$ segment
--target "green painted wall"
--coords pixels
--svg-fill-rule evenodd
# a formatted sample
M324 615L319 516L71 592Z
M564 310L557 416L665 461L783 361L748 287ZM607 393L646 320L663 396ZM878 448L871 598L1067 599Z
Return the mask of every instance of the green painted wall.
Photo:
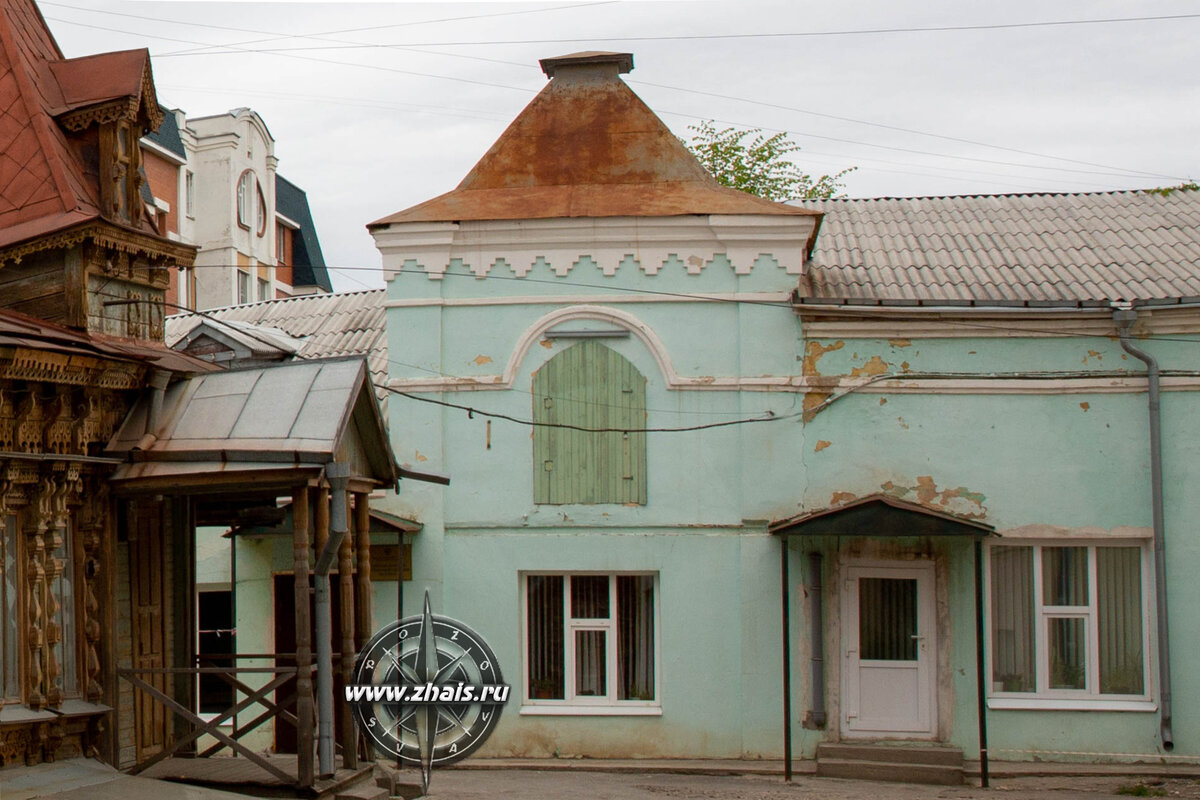
M643 505L539 505L533 502L533 442L527 425L488 418L392 396L389 409L393 444L400 462L452 475L447 488L408 482L381 506L425 523L414 546L414 581L404 587L409 614L427 588L436 611L465 620L492 643L515 694L485 752L492 755L575 756L780 757L782 745L779 542L766 533L766 523L877 491L982 520L1004 532L1101 536L1150 525L1146 398L1140 390L1084 391L1068 381L1142 369L1109 337L991 336L900 340L884 324L861 338L808 340L805 322L784 304L666 302L605 303L633 315L655 333L677 375L701 385L671 389L654 355L638 337L603 341L646 377L647 426L675 428L775 414L776 421L647 436L647 502ZM661 717L522 715L521 574L538 571L655 571L659 577ZM435 372L487 380L503 372L523 334L558 304L391 308L387 317L392 379L427 379ZM1200 755L1200 690L1186 666L1200 651L1200 633L1181 619L1200 599L1200 586L1186 577L1200 560L1191 520L1200 518L1200 496L1189 489L1200 476L1200 446L1187 434L1200 405L1193 391L1170 391L1164 395L1167 493L1176 713L1176 754ZM616 279L574 272L564 279L529 273L549 283L479 280L456 267L440 282L406 273L390 283L391 299L574 295L582 303L615 287L660 292L787 292L796 280L778 269L757 268L748 277L709 267L703 274L619 272ZM1096 758L1073 753L1159 753L1155 711L993 711L989 722L994 758ZM966 544L915 542L902 557L924 552L937 562L942 608L941 700L945 713L939 737L976 756L972 548ZM852 393L804 422L805 391L715 391L721 378L870 375L880 371L1029 375L1043 387L1033 393ZM808 705L808 625L804 593L807 549L818 546L826 562L825 608L838 607L836 575L846 555L875 545L856 540L791 545L793 724L797 754L810 758L818 742L838 737L836 718L825 731L805 731L800 724ZM530 391L536 370L571 342L542 340L518 363L512 390L421 392L426 396L528 420L532 415ZM1168 368L1192 369L1194 342L1146 342ZM827 678L834 687L840 656L835 625L826 639Z

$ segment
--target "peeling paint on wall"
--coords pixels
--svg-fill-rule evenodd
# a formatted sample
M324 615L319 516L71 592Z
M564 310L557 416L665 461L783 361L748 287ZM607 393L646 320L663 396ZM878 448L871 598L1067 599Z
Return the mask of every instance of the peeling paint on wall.
M825 440L818 440L813 452L820 452L825 449L831 446L832 442Z
M902 338L895 338L893 339L889 339L888 342L891 346L899 348L907 347L911 345L911 340Z
M851 492L835 491L831 496L829 505L832 507L842 505L853 501L857 499L857 495Z
M809 341L805 349L805 353L802 364L802 374L805 376L819 376L820 373L817 369L817 363L821 357L830 352L842 349L844 346L844 341L839 340L828 346L823 346L819 341Z
M1086 412L1090 409L1090 403L1086 402L1082 402L1079 404L1082 410Z
M491 357L484 355L479 355L472 362L480 366L494 362Z
M906 486L889 481L879 486L883 492L893 497L910 501L931 509L953 514L968 519L982 519L986 517L986 495L961 486L939 490L933 476L918 476L914 486Z
M850 373L852 377L873 376L885 374L890 371L890 365L877 355L866 362L863 366L859 367L853 368Z

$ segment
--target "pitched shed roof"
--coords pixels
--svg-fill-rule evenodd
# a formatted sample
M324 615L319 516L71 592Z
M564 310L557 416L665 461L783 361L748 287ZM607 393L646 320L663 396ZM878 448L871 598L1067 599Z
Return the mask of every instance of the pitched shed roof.
M640 217L726 214L805 215L813 211L766 200L719 185L657 116L618 76L632 69L632 54L587 52L540 61L551 80L510 125L455 190L370 224L368 228L409 222L627 216Z
M372 382L381 385L386 384L388 371L387 339L385 333L384 289L348 293L307 295L210 310L203 315L181 314L167 317L165 339L168 346L175 346L207 318L217 321L216 326L223 322L277 329L295 338L299 346L298 357L304 359L352 356L367 356ZM386 393L379 392L380 400Z
M332 292L332 286L312 216L306 193L296 185L276 174L275 183L277 212L299 225L299 235L293 238L293 286L316 286L327 292Z
M800 285L801 300L825 299L863 301L1084 303L1089 301L1200 298L1200 192L1174 191L1166 195L1137 191L1072 194L1043 194L824 200L809 203L825 213L815 250Z
M157 123L157 102L154 98L148 51L143 49L65 60L35 3L31 0L6 0L0 8L0 141L4 145L0 154L0 248L100 217L97 183L56 118L126 96Z
M111 479L116 486L135 480L140 491L168 481L176 488L210 492L221 486L239 486L257 481L293 485L296 472L316 472L334 460L350 464L352 476L381 485L393 485L399 475L379 408L370 389L367 368L363 359L293 362L245 370L216 372L178 382L167 388L158 424L149 429L153 399L144 394L108 445L107 452L128 455L133 461L118 468Z

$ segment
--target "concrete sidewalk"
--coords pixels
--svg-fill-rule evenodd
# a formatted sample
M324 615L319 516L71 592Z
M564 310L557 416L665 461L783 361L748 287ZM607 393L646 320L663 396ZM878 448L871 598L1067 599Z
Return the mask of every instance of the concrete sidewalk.
M555 759L497 758L471 758L449 768L456 770L509 770L595 772L618 774L669 774L724 776L753 775L783 778L783 760L691 759L595 759L577 758ZM1118 777L1139 776L1143 778L1200 778L1200 764L1093 764L1032 761L993 761L989 764L989 774L993 779L1027 777ZM794 777L815 776L816 764L814 760L794 760L793 773ZM964 765L966 775L978 782L980 769L978 760L967 760Z
M1200 782L1190 778L1152 778L1136 772L1122 776L1017 777L994 780L989 790L972 785L946 787L798 776L790 784L777 777L758 774L731 775L642 773L564 769L553 770L452 768L434 771L428 797L432 800L667 800L674 798L706 800L969 800L995 800L1000 797L1028 800L1094 800L1123 797L1119 790L1137 795L1200 799ZM401 779L411 781L415 775L406 770Z
M93 759L78 758L54 763L7 769L0 773L0 800L28 800L51 797L66 800L245 800L246 795L121 774L111 767Z

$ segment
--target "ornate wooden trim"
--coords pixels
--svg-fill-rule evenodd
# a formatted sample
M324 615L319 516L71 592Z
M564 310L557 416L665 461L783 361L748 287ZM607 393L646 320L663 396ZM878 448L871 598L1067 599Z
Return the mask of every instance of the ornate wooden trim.
M9 262L18 263L27 256L47 250L67 249L88 241L98 247L115 252L144 257L157 261L155 267L185 267L193 265L197 249L195 246L172 241L153 234L135 231L96 221L79 227L44 236L0 250L0 267Z
M9 359L0 350L0 379L36 381L58 384L120 390L138 389L144 386L147 368L139 364L107 361L100 358L55 353L34 349L16 348ZM13 419L13 426L19 425L13 417L6 417L4 395L11 394L11 390L0 390L0 445L5 443L5 419ZM22 449L14 446L0 446L1 451ZM86 446L79 452L86 453Z
M66 112L58 117L58 121L63 127L72 132L80 132L93 125L117 122L122 120L133 122L137 120L138 110L142 104L140 96L126 96L119 99ZM161 113L159 113L159 121L161 124Z

